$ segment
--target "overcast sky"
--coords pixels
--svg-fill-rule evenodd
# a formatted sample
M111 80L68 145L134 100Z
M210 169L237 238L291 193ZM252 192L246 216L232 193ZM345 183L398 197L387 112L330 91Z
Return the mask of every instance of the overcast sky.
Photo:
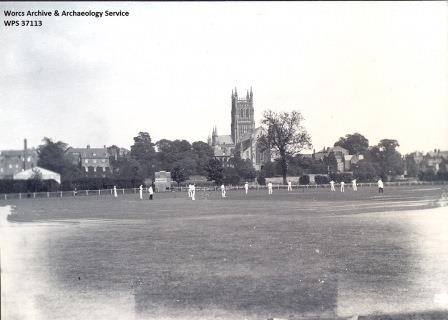
M0 3L0 17L5 20L3 10L128 10L130 17L44 17L42 27L6 27L0 26L0 149L20 149L26 136L31 146L37 146L45 135L77 147L110 145L114 144L128 148L138 131L148 131L154 140L183 138L191 141L206 140L214 124L218 126L218 134L230 134L230 91L236 86L241 94L252 85L257 125L265 109L301 111L316 149L332 145L339 137L349 133L359 132L367 137L372 145L384 138L398 139L403 153L419 150L448 149L448 2L346 3L313 2L275 3L214 2L210 3L52 3Z

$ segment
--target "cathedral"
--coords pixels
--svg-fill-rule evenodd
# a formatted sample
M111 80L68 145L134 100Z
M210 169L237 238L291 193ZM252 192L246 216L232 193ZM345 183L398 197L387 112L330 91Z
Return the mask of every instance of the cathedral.
M228 165L228 160L238 153L243 160L250 159L255 169L260 170L263 164L270 159L267 152L262 152L258 146L257 141L262 131L261 127L255 128L253 97L252 88L246 92L245 98L239 98L236 88L231 95L231 135L218 135L217 128L213 127L212 136L208 138L208 143L213 149L214 157L220 160L224 166Z

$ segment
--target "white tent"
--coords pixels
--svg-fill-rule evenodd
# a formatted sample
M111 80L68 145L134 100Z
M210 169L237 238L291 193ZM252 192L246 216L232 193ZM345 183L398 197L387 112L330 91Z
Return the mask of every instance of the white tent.
M60 184L61 182L60 174L40 167L33 167L35 168L25 170L17 173L13 175L13 179L16 180L27 180L32 178L36 174L40 174L42 180L54 180Z

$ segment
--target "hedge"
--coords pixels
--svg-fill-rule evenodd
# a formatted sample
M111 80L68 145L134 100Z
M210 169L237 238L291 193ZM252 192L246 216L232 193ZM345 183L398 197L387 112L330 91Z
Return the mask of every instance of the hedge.
M315 183L320 185L324 184L328 184L330 180L329 179L327 176L321 175L316 175L314 179L315 179Z
M135 188L140 186L144 182L140 179L135 179L131 180L123 179L119 179L108 177L86 177L73 180L67 180L62 182L61 186L61 190L66 191L77 189L78 190L87 190L110 189L115 186L118 188Z
M40 192L50 192L59 190L59 185L56 181L52 180L32 180L34 179L26 180L19 180L5 179L0 181L0 193L17 193Z
M10 179L0 180L0 193L16 193L39 192L70 191L75 189L80 190L88 190L109 189L115 186L118 188L131 188L138 187L143 184L142 180L130 180L110 178L92 177L86 177L73 180L65 180L59 185L55 180L35 180L31 179L27 180L14 180Z
M343 181L346 183L350 183L353 179L353 174L351 173L331 173L329 178L338 183Z
M304 175L300 177L299 180L299 184L302 185L309 185L310 183L310 177L308 175Z

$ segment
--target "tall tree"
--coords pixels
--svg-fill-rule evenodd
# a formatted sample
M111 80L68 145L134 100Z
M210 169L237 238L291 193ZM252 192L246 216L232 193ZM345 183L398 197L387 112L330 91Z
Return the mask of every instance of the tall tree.
M36 192L40 191L43 185L42 178L42 173L36 168L32 170L33 172L31 176L27 181L26 186L27 184L27 190L29 191Z
M178 165L176 165L170 170L172 180L174 180L178 185L183 182L186 181L187 177L183 168Z
M356 155L363 154L367 151L369 146L369 140L359 133L355 133L353 134L348 134L344 137L340 137L338 141L333 145L335 146L339 146L349 151L349 154Z
M376 169L374 164L366 160L360 160L358 163L354 164L353 169L353 176L361 182L362 181L372 181L378 176L377 169Z
M323 163L327 169L327 172L331 172L335 173L338 172L338 165L336 157L333 151L326 156L324 156L323 161Z
M209 160L209 161L206 169L208 174L208 179L212 181L215 181L215 184L218 185L222 183L224 179L224 169L222 163L218 160L213 158Z
M123 171L123 168L127 161L129 157L125 154L122 154L121 150L118 146L114 145L111 146L107 148L107 149L109 156L109 162L111 167L111 171L113 175L120 175L120 172Z
M223 182L226 184L234 185L238 185L241 179L241 178L238 172L235 168L231 167L225 167L223 173L224 173L224 177Z
M403 174L404 163L402 159L401 154L395 149L399 147L398 141L393 139L382 139L378 145L371 148L369 154L369 159L372 163L378 167L377 173L383 177Z
M233 169L235 169L235 172L240 178L245 180L246 181L253 181L256 177L256 171L250 159L243 160L240 156L236 156L230 159L230 163L233 165ZM226 171L225 169L225 175L227 176L235 174L232 170L230 170ZM232 181L236 181L235 180L234 177ZM234 184L233 182L231 183Z
M142 177L145 178L152 177L154 173L156 161L155 157L156 153L152 142L149 133L145 132L140 132L134 139L134 143L131 147L131 151L130 156L134 159L139 163L141 171Z
M196 163L196 156L193 151L191 145L188 141L184 140L175 140L173 141L165 139L157 141L156 145L158 150L157 155L158 163L158 167L163 170L170 171L174 167L176 162L187 159L189 159Z
M80 170L73 164L69 160L66 156L66 152L68 148L67 144L61 141L54 142L51 138L44 137L43 144L38 146L37 151L39 158L37 165L40 167L56 172L60 174L62 179L70 179L80 176Z
M197 141L192 143L193 154L194 153L196 157L196 171L195 173L199 175L207 175L207 173L206 168L209 161L213 156L213 149L206 143L201 141Z
M264 111L262 123L263 132L259 138L258 141L261 147L268 150L276 157L280 160L283 179L283 183L286 184L287 168L287 158L295 155L305 148L311 148L311 138L304 127L302 126L303 118L300 112L295 111L289 112L275 112L271 110Z
M417 177L418 175L419 170L417 162L416 162L413 154L407 154L405 157L405 165L407 173L407 176L412 177Z

